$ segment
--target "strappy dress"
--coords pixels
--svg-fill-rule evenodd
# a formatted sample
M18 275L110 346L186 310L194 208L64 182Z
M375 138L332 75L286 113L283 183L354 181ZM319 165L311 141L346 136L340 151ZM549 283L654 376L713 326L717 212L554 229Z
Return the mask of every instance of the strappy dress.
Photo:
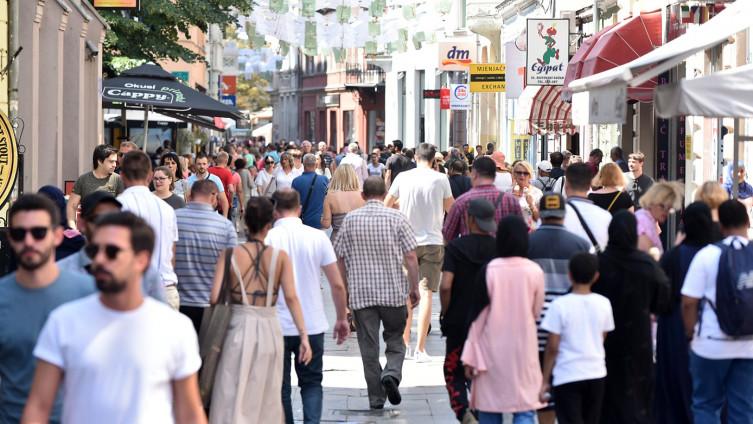
M243 304L235 304L219 363L212 396L209 422L213 424L282 423L284 419L281 396L283 361L283 337L277 316L276 306L272 303L275 293L275 277L279 250L273 248L271 265L268 273L265 306L254 306L249 303L246 289L247 281L243 279L234 257L231 260L232 268L239 282ZM255 298L258 293L251 293Z
M345 217L348 213L336 213L338 214L332 213L332 219L331 223L332 231L330 238L333 243L343 223Z

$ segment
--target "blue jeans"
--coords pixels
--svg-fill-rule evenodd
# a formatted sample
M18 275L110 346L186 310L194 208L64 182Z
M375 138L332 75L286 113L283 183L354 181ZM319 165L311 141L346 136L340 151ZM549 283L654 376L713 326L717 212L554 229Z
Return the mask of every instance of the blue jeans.
M300 336L284 336L284 354L283 361L284 365L282 391L282 402L285 415L286 424L294 424L294 419L291 396L292 391L290 379L291 367L291 354L294 358L296 375L298 379L298 385L301 389L301 395L303 407L304 424L319 424L322 414L323 392L322 388L323 366L324 334L309 335L309 341L312 351L312 361L307 365L298 362L298 357L300 342Z
M503 413L493 413L478 411L478 420L479 424L503 424ZM536 424L536 415L534 411L517 412L513 414L513 424Z
M720 415L722 408L726 401L728 412L727 424L753 424L753 359L737 359L715 360L703 358L690 351L690 369L693 384L692 409L695 424L720 424Z

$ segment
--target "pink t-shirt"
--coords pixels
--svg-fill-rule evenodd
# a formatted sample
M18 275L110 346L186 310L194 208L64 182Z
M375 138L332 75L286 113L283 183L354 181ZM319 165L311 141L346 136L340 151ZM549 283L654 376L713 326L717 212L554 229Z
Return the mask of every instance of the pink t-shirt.
M660 236L661 231L657 222L650 213L650 212L645 209L641 209L634 213L637 221L637 230L638 236L644 235L649 238L649 239L659 251L663 253L663 247Z

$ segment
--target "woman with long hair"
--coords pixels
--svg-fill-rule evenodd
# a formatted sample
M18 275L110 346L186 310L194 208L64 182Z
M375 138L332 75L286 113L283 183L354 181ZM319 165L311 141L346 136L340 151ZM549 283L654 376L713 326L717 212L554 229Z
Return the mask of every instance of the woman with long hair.
M264 197L253 197L248 201L244 217L245 224L248 230L248 241L231 250L231 275L224 276L226 250L218 258L210 301L213 305L218 302L224 281L229 284L230 300L233 306L232 315L223 346L214 383L209 421L216 424L255 423L283 423L284 417L281 396L284 345L283 337L277 315L276 305L281 287L301 339L298 361L307 365L311 360L312 353L307 334L300 303L296 293L292 262L285 252L265 245L264 240L272 225L274 208L272 202Z
M330 182L327 194L324 200L324 206L321 221L321 228L324 229L332 228L331 240L334 241L337 235L347 213L364 205L365 202L361 195L360 181L354 169L351 165L345 164L337 167L333 177Z
M172 172L168 166L160 166L155 169L153 174L154 194L167 203L174 209L179 209L185 207L185 202L183 197L178 195L173 192L174 186L174 177Z
M652 185L644 194L640 199L640 204L642 208L635 213L635 217L637 221L638 241L638 248L642 251L647 253L657 261L659 260L664 250L660 236L661 231L659 226L665 222L670 214L680 208L682 199L682 185L675 182L660 181Z
M655 423L693 424L691 408L692 385L689 370L689 346L683 324L681 309L681 291L689 266L696 253L713 241L713 224L711 210L704 202L696 201L685 209L683 216L684 239L680 244L663 255L660 264L671 284L671 302L669 312L657 316L656 355Z
M613 215L620 210L628 210L633 212L634 208L633 203L628 193L624 192L625 182L625 178L619 166L614 163L608 163L603 166L592 183L592 187L600 187L588 194L588 198L596 205L608 211Z
M276 191L287 188L292 188L292 180L299 176L294 167L294 157L290 152L286 152L280 156L280 166L275 173Z
M605 251L599 254L599 278L591 290L606 297L610 300L614 316L615 330L606 335L605 346L607 373L601 423L606 424L650 423L652 416L654 374L651 314L666 313L669 307L670 289L668 279L656 261L646 253L638 249L638 227L635 215L623 209L614 215L608 229L609 240Z
M532 232L536 227L536 223L539 218L538 204L543 194L541 190L531 184L533 173L533 167L526 161L517 161L513 166L513 172L514 184L512 194L518 198L523 213L523 217Z
M536 263L528 259L528 227L520 216L507 216L499 222L496 239L497 257L479 271L476 285L477 293L471 318L472 322L461 359L465 365L467 378L472 379L470 406L479 412L479 424L502 424L502 413L513 413L515 424L534 424L536 410L544 406L539 399L542 376L538 358L538 346L536 321L540 316L544 300L544 273Z
M694 200L705 203L710 209L713 229L712 230L712 242L721 241L723 238L719 221L718 209L723 202L729 199L729 195L722 185L715 181L706 181L695 191Z
M179 157L175 152L167 152L160 157L160 166L167 166L172 173L173 177L173 193L182 198L184 202L188 202L189 185L184 172L185 169L183 165L185 158Z

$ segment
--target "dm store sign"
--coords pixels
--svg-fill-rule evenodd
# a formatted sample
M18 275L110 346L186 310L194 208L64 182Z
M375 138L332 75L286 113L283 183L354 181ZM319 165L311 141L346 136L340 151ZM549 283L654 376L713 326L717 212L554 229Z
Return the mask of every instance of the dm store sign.
M463 42L453 41L451 42L442 42L438 43L439 63L439 70L444 71L467 71L472 63L476 62L476 47L474 42Z
M568 63L569 19L527 19L527 53L526 84L536 86L563 86Z

